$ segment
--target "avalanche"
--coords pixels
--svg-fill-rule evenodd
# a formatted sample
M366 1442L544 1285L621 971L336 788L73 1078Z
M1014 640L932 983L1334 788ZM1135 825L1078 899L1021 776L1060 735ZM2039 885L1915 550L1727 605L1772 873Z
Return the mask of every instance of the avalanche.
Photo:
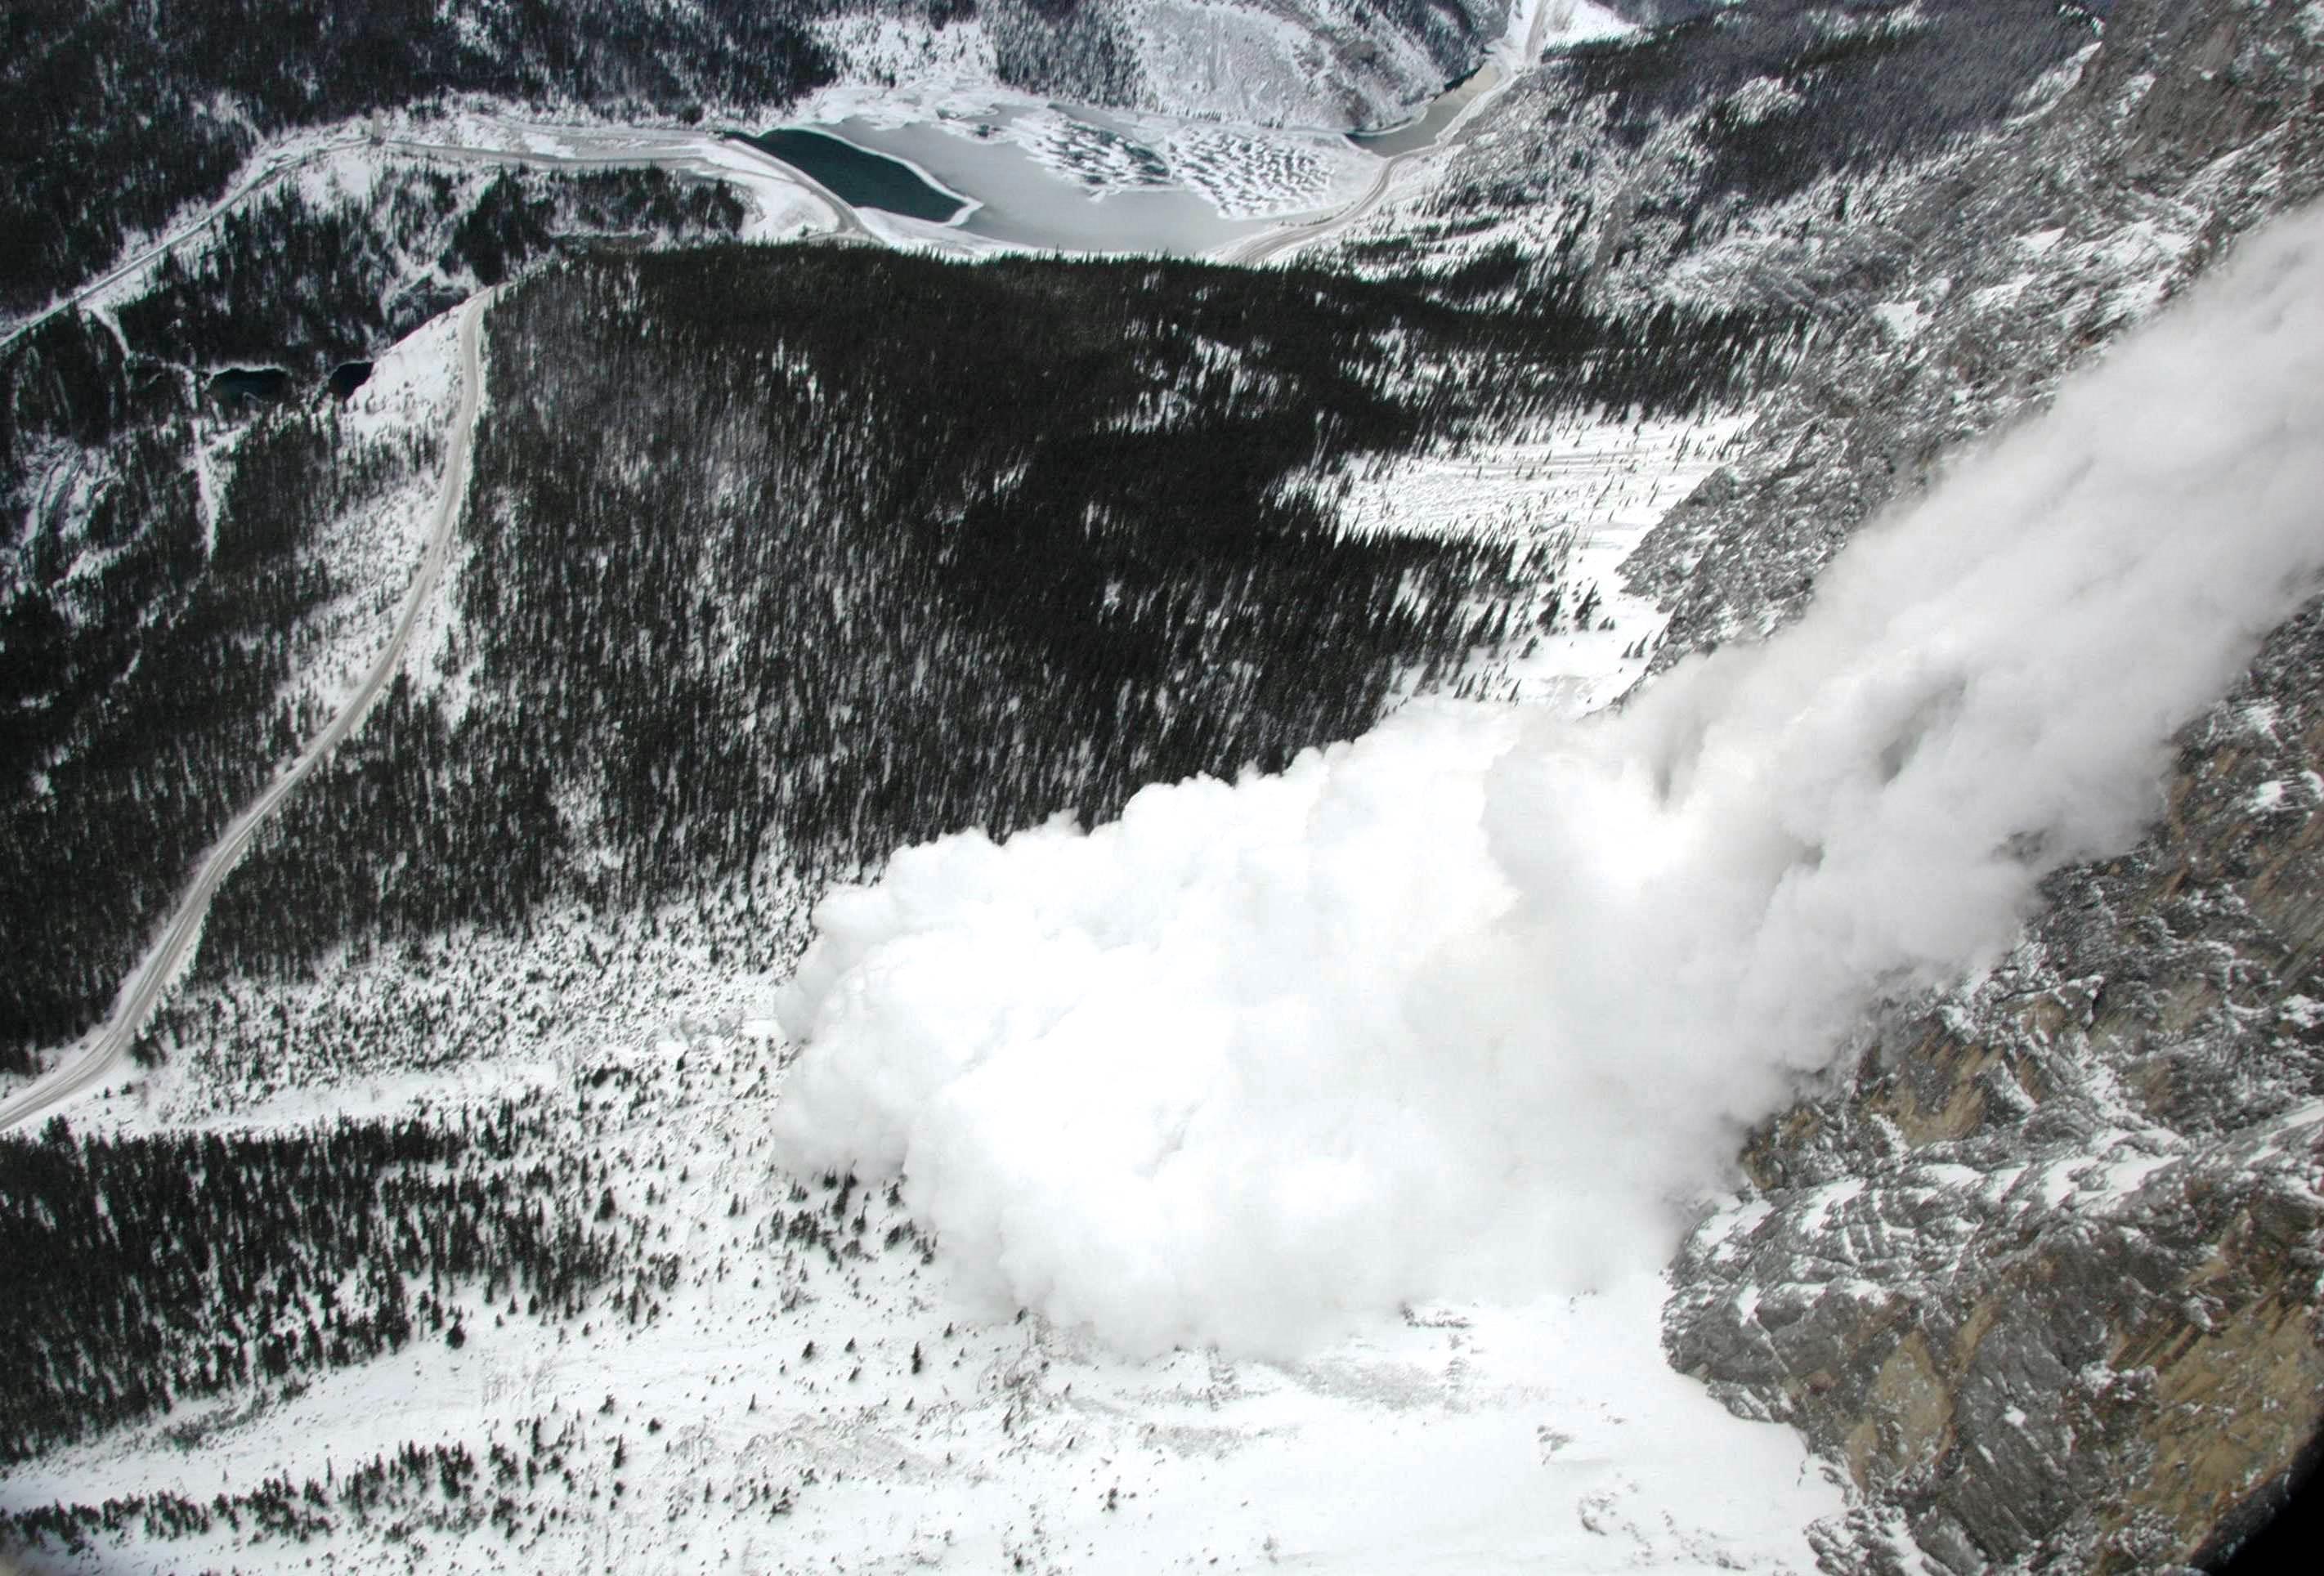
M974 832L898 854L878 885L835 894L779 1015L802 1052L778 1116L779 1148L798 1167L894 1173L970 1287L1001 1308L1028 1305L1134 1353L1195 1341L1270 1356L1301 1351L1401 1301L1590 1289L1662 1259L1692 1198L1720 1180L1738 1125L1774 1111L1876 997L1945 982L2006 946L2049 871L2123 847L2160 808L2156 782L2172 733L2227 687L2262 634L2311 594L2324 551L2324 217L2313 211L2255 237L2175 309L2066 388L2050 410L1960 463L1932 493L1864 533L1829 571L1807 615L1772 640L1683 663L1620 710L1574 722L1527 710L1426 705L1276 776L1151 788L1094 832L1056 824L997 844Z

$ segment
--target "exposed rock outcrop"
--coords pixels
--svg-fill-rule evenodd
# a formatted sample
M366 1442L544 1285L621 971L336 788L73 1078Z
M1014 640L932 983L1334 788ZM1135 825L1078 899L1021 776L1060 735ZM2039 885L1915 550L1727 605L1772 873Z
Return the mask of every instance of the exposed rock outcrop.
M1845 1466L1874 1507L1831 1545L1837 1568L1906 1569L1877 1555L1892 1512L1919 1548L1947 1568L2147 1570L2194 1559L2291 1469L2316 1431L2324 1397L2324 712L2313 678L2324 659L2324 610L2314 606L2273 638L2246 686L2185 737L2165 822L2133 855L2053 878L2050 908L2004 965L1958 995L1895 1013L1871 1031L1839 1085L1757 1132L1744 1157L1754 1188L1697 1230L1682 1257L1665 1336L1674 1359L1741 1411L1794 1421Z
M2250 1523L2317 1433L2324 1395L2324 607L2314 604L2272 636L2241 688L2182 736L2164 820L2132 854L2052 877L2044 910L2004 965L1941 998L1895 1005L1864 1031L1832 1083L1753 1135L1743 1159L1751 1186L1698 1229L1676 1264L1665 1336L1673 1359L1743 1413L1792 1421L1846 1467L1867 1500L1822 1545L1833 1571L1989 1570L2164 1571L2212 1556ZM1755 430L1749 452L1668 521L1641 558L1639 582L1676 611L1662 658L1776 627L1806 604L1821 565L1887 502L1924 484L1951 447L2044 401L2062 375L2152 310L2247 228L2324 190L2324 21L2296 5L2137 4L2119 6L2075 82L2048 109L1933 171L1866 253L1879 302L1833 325Z
M1856 217L1812 246L1772 234L1737 234L1711 251L1737 253L1724 272L1729 290L1784 290L1814 304L1820 325L1791 382L1770 399L1734 472L1674 511L1628 567L1635 589L1665 601L1674 615L1657 662L1787 622L1806 604L1817 572L1854 530L1895 496L1928 484L1946 454L2045 402L2061 377L2158 308L2254 224L2324 194L2324 14L2287 4L2162 6L2129 0L2046 108L1914 169L1839 185Z

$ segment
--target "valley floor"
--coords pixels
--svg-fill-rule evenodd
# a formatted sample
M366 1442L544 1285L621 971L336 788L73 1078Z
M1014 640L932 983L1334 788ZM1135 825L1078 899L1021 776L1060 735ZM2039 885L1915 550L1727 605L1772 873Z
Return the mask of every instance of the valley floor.
M1037 1318L971 1306L890 1206L857 1194L836 1252L770 1239L769 1212L801 1196L764 1159L766 1117L781 1087L776 1046L746 1021L742 1032L670 1036L602 1064L624 1070L595 1095L585 1079L562 1083L571 1146L625 1164L651 1240L682 1267L634 1321L608 1308L559 1328L468 1306L459 1350L428 1337L369 1367L322 1376L294 1398L231 1400L41 1461L0 1481L0 1506L250 1491L272 1478L327 1479L412 1441L522 1456L532 1425L567 1444L564 1467L532 1486L485 1479L456 1499L430 1488L360 1525L337 1510L311 1544L244 1525L177 1543L98 1542L66 1568L167 1571L197 1564L447 1570L1115 1571L1299 1569L1361 1571L1812 1570L1806 1525L1843 1509L1843 1492L1788 1429L1739 1421L1666 1366L1656 1337L1665 1286L1650 1278L1520 1307L1431 1306L1360 1328L1311 1359L1286 1366L1184 1350L1145 1363L1117 1359ZM804 1194L819 1209L840 1196L811 1179Z

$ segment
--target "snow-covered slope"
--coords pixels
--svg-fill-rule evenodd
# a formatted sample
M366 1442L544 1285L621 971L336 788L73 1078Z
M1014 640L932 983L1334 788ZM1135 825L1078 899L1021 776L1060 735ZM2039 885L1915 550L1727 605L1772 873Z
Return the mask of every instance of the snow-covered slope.
M1674 1356L1748 1414L1796 1420L1871 1498L1828 1557L1848 1568L1980 1570L2017 1561L2139 1571L2216 1554L2279 1494L2313 1433L2324 1383L2315 1288L2319 1242L2311 846L2318 639L2313 608L2275 633L2239 690L2181 735L2163 824L2126 858L2061 871L2016 949L1990 972L1868 1023L1840 1079L1757 1134L1746 1155L1753 1189L1705 1224L1683 1258L1667 1332ZM2301 103L2324 69L2312 9L2125 6L2038 112L1902 186L1860 227L1862 187L1849 191L1851 224L1762 244L1762 276L1840 308L1733 465L1673 515L1634 566L1636 589L1662 600L1674 619L1664 657L1778 626L1811 604L1820 567L1885 501L1934 484L1964 437L2016 420L2268 215L2324 191L2324 128Z
M817 35L832 51L841 88L866 86L957 92L1007 87L1064 100L1270 126L1348 127L1392 122L1478 63L1530 11L1503 0L1462 0L1437 6L1395 0L1084 0L1059 6L1001 0L963 18L936 22L908 10L881 8L842 13L817 23Z
M991 1316L964 1295L890 1192L770 1170L765 1129L781 1096L770 1046L745 1004L715 991L656 1005L691 1024L507 1079L496 1092L548 1115L553 1152L586 1157L612 1180L615 1228L668 1267L552 1326L455 1289L444 1319L401 1353L296 1386L297 1394L180 1405L166 1421L45 1456L5 1479L0 1507L89 1506L85 1547L60 1567L126 1571L294 1564L316 1552L360 1567L476 1571L610 1564L624 1571L1009 1570L1147 1572L1176 1569L1366 1571L1807 1571L1806 1525L1842 1508L1840 1489L1786 1430L1735 1419L1665 1363L1654 1338L1656 1277L1516 1307L1416 1306L1294 1363L1239 1361L1194 1349L1129 1362L1035 1315ZM434 1466L358 1499L359 1470L413 1444L464 1452L478 1473L456 1494ZM144 1507L164 1493L187 1497L208 1515L207 1529L164 1542L148 1535ZM302 1522L265 1510L272 1483L284 1484ZM42 1559L63 1555L60 1535L33 1547Z

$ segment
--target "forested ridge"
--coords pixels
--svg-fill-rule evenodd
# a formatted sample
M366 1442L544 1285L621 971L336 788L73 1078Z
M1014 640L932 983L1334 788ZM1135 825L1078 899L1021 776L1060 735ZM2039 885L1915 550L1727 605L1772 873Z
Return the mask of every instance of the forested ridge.
M523 103L574 102L669 115L699 112L704 102L778 106L830 78L832 63L806 24L841 5L820 0L696 0L685 6L641 6L613 0L503 0L450 10L426 0L374 0L356 7L322 0L135 0L94 7L66 0L24 0L7 8L0 36L0 93L11 108L0 124L0 162L14 178L0 189L0 310L30 310L108 263L130 235L156 230L185 203L212 200L261 142L292 130L463 92Z
M698 1143L641 1115L765 1097L770 1064L746 1057L645 1073L614 1062L577 1069L567 1085L447 1111L254 1132L211 1131L88 1138L54 1119L41 1134L0 1137L0 1251L27 1267L0 1318L0 1468L142 1421L153 1444L198 1461L207 1444L302 1397L328 1371L377 1360L421 1341L484 1358L487 1383L556 1325L555 1341L634 1338L695 1287L749 1288L761 1329L780 1329L810 1276L842 1285L885 1258L912 1276L932 1260L932 1244L899 1210L899 1195L836 1174L732 1194L712 1180ZM598 1514L608 1486L615 1498L635 1427L658 1434L653 1390L637 1394L609 1379L601 1402L503 1419L481 1441L436 1440L325 1459L301 1481L281 1473L203 1497L187 1482L159 1492L0 1508L0 1544L73 1550L226 1531L245 1544L327 1538L350 1526L384 1525L391 1539L485 1527L512 1541ZM725 1503L754 1516L782 1517L819 1473L761 1459L720 1473ZM864 1359L835 1364L825 1382L852 1384ZM918 1347L881 1359L921 1372Z
M311 550L319 527L434 469L442 434L426 430L392 444L347 442L318 385L334 363L376 354L483 284L504 281L582 236L632 235L662 245L733 234L743 211L730 189L653 171L491 175L400 167L380 171L364 207L287 188L225 218L209 244L164 260L141 290L106 317L66 311L0 351L0 493L17 515L19 549L0 566L0 945L15 964L0 981L0 1070L25 1070L30 1051L68 1041L99 1013L194 856L319 722L286 705L301 621L337 589ZM287 367L301 409L272 411L222 449L208 370L232 364ZM205 462L216 473L207 519L198 472Z
M253 1546L280 1540L303 1544L330 1539L343 1529L383 1525L387 1542L410 1546L417 1531L456 1535L487 1525L507 1543L595 1511L575 1507L592 1456L621 1461L628 1442L618 1424L591 1432L590 1418L567 1413L526 1419L508 1442L489 1438L479 1452L464 1442L409 1442L340 1469L327 1462L321 1477L269 1476L254 1488L217 1492L206 1500L170 1489L108 1498L99 1503L56 1503L0 1513L0 1542L85 1556L103 1544L122 1548L135 1537L154 1543L206 1535L221 1526ZM770 1523L791 1514L800 1482L762 1475L729 1488L729 1499ZM540 1502L553 1494L566 1502L544 1510Z
M474 550L459 577L458 707L407 677L272 825L211 908L203 970L299 970L338 942L415 941L459 925L515 926L551 896L615 913L764 885L772 876L851 877L901 845L974 825L1000 834L1066 811L1094 824L1146 783L1281 766L1298 750L1368 728L1400 672L1437 668L1508 631L1513 599L1538 573L1507 547L1338 534L1328 512L1287 482L1340 463L1578 407L1685 411L1738 391L1767 348L1747 324L1667 317L1642 328L1595 318L1565 297L1522 311L1462 311L1415 289L1173 263L1010 261L973 266L852 250L728 248L560 264L505 298L493 313L494 398L462 529Z
M131 351L166 364L207 369L234 364L275 364L313 380L337 362L372 356L483 286L500 284L573 238L631 235L658 244L696 243L736 235L746 215L742 198L724 184L677 176L658 169L548 173L508 168L487 179L423 167L396 166L379 171L362 203L313 198L293 185L224 216L210 244L165 256L138 295L113 314Z
M298 621L334 592L327 569L307 550L318 526L436 464L435 435L408 445L348 443L328 415L292 410L269 417L242 445L206 533L198 481L184 455L192 437L176 424L134 433L115 446L81 543L36 538L33 550L100 562L96 576L70 574L71 561L32 566L34 586L60 585L64 596L25 588L0 606L0 750L6 795L0 812L0 950L11 965L0 978L0 1064L78 1033L117 988L145 928L176 897L189 863L320 723L290 704Z

